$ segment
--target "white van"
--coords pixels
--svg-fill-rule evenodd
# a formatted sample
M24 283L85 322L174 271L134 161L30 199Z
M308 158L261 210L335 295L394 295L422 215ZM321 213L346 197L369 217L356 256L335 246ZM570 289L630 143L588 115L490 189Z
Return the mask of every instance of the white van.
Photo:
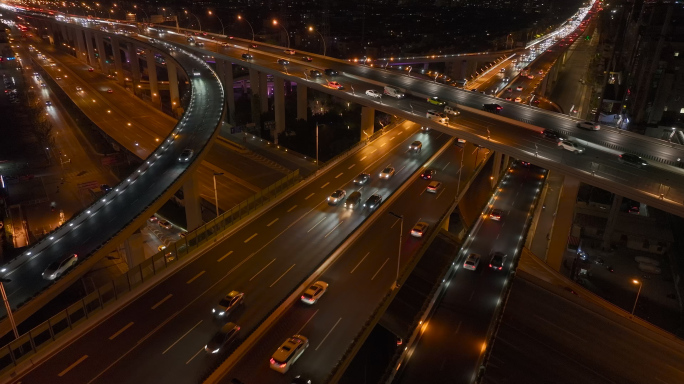
M426 114L426 117L431 120L436 121L443 124L448 124L449 120L449 118L443 113L433 110L428 110Z
M448 106L448 105L444 107L444 113L449 114L456 116L460 115L460 111L459 111L454 107Z
M401 98L405 97L405 94L398 89L390 86L385 86L384 89L384 94L393 97L397 98Z

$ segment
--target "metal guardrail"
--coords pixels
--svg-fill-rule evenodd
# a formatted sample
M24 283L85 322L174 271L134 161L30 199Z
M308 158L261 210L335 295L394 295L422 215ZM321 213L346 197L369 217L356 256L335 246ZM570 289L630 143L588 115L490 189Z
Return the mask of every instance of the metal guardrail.
M297 183L300 179L299 171L296 170L280 180L200 227L190 232L183 238L134 267L124 274L99 287L93 292L6 345L0 348L0 373L5 373L10 368L14 367L54 341L66 334L76 326L135 288L188 255L195 250L224 232L241 219L247 216L263 205L271 201Z

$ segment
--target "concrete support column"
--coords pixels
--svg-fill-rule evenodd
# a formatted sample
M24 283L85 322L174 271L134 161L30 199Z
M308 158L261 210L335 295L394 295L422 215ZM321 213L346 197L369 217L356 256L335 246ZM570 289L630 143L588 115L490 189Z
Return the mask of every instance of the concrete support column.
M259 108L260 105L259 101L260 97L259 86L259 73L257 70L250 68L249 71L250 88L251 94L251 105L252 119L254 123L258 126L260 126L260 120L261 114Z
M199 188L198 178L195 174L187 178L183 186L183 192L187 226L187 230L191 231L197 228L203 224L201 212L201 198Z
M226 95L226 100L228 108L228 112L226 115L229 124L235 125L235 96L234 89L233 64L230 62L224 62L224 84Z
M141 74L139 61L137 53L136 45L128 43L127 47L129 62L132 74L132 84L134 92L135 93L141 78Z
M261 113L268 112L268 91L267 74L261 71L259 78L259 91L260 109ZM274 86L275 89L275 83Z
M603 237L602 249L606 250L610 249L611 239L615 226L617 220L619 215L619 210L623 200L623 197L618 195L614 195L612 204L611 208L604 232Z
M121 54L119 41L116 39L111 39L115 68L117 76L117 81L120 85L125 87L125 75L123 70Z
M493 161L492 173L492 177L490 179L491 185L493 188L496 184L500 175L501 171L501 167L502 155L500 152L496 151L492 157Z
M442 229L446 231L450 230L449 229L450 220L450 216L447 216L442 225L441 228Z
M508 155L504 155L503 164L504 169L506 169L508 167L510 160L510 156Z
M124 242L124 246L126 257L126 261L129 268L141 263L145 258L143 245L144 243L143 239L143 235L139 229L128 238Z
M361 126L360 141L366 140L368 138L374 133L374 121L375 109L368 107L362 107L361 120Z
M87 55L90 67L95 67L96 65L96 61L94 49L93 44L93 36L91 31L87 29L84 30L85 35L85 39L87 51Z
M96 34L95 37L98 51L100 68L103 73L108 74L108 66L106 62L107 58L104 41L104 37Z
M285 121L284 90L284 82L283 78L275 77L274 78L273 86L274 90L275 118L276 125L274 135L274 142L278 145L278 137L279 133L284 132L285 128Z
M84 38L83 31L79 28L71 28L72 33L75 35L75 43L77 46L78 55L77 53L77 59L81 60L87 63L87 59L88 55Z
M68 33L66 28L66 24L61 23L60 25L60 29L63 42L64 41L68 41L70 45L73 43L73 42Z
M307 116L308 100L307 95L308 87L301 83L297 83L297 119L302 120L307 120Z
M169 88L172 110L176 113L177 109L181 107L180 105L179 92L178 81L177 68L175 64L170 60L166 60L167 64L167 68L169 81Z
M154 55L154 51L151 49L146 49L147 66L148 74L150 89L150 94L152 102L155 106L159 106L160 101L158 84L156 68L156 63Z
M568 237L572 228L575 207L580 183L578 179L566 175L564 179L553 226L550 230L550 238L546 263L555 270L560 271L567 245Z

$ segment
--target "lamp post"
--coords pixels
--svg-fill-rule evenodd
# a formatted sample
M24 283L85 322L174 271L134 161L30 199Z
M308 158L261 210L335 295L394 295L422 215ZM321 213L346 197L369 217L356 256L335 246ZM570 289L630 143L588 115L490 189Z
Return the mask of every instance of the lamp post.
M252 35L252 44L254 43L255 37L254 30L250 22L244 18L240 15L239 16L238 14L237 19L242 21L243 20L247 23L250 28ZM248 53L249 53L251 45L251 43L248 47Z
M0 291L7 313L9 319L14 333L15 339L18 339L19 337L18 331L13 316L12 310L7 297L4 287L3 283L7 283L11 281L10 279L0 278Z
M188 14L194 16L198 22L199 28L200 33L202 30L200 19L195 15L193 13L189 12L186 10L184 10L184 11L186 15Z
M323 55L325 58L326 54L326 45L325 40L323 36L319 31L315 29L311 26L308 27L309 32L316 32L320 36L323 46Z
M275 19L274 18L272 22L275 27L275 25L279 25L282 27L285 32L287 36L287 47L289 50L290 46L290 37L288 32L286 28L281 24L279 24L277 20Z
M399 287L400 260L401 260L401 247L403 240L403 225L404 217L395 213L390 211L389 214L390 214L395 217L400 219L400 224L399 245L397 261L397 269L396 278L394 283L392 289L395 289Z
M145 11L140 8L139 10L144 13L148 21L149 19L149 17ZM138 6L136 5L133 6L134 9L138 10Z
M631 316L633 316L635 311L636 307L640 294L643 284L641 281L634 279L633 278L632 283L640 285L639 286L639 287L634 304L631 312Z
M224 24L223 24L221 19L210 10L208 12L209 15L212 15L216 17L220 23L222 29L221 30L221 34L224 35L224 31L225 29Z
M216 211L216 215L218 218L219 214L219 207L217 189L216 176L219 176L225 174L223 173L218 173L214 172L213 175L213 180L215 199Z

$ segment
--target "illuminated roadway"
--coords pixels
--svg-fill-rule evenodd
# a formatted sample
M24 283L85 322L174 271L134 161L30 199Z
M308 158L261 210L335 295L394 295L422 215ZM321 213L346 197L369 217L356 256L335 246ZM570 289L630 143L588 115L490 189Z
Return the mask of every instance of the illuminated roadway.
M325 200L335 189L344 188L349 195L355 188L352 181L361 171L366 170L373 176L371 182L363 188L363 201L376 191L386 198L396 189L434 153L447 142L449 137L438 132L422 133L416 124L405 122L335 166L270 209L268 213L255 218L209 249L92 329L22 378L23 382L87 383L194 382L219 358L204 352L203 347L222 324L212 319L211 308L228 292L235 289L245 293L245 304L231 319L241 326L241 335L247 335L288 294L313 272L370 213L359 209L351 211L339 206L329 206ZM396 168L396 175L388 180L380 180L377 174L389 163ZM408 144L417 139L422 140L423 147L420 153L407 153ZM89 356L65 374L57 375L85 355ZM391 275L388 262L386 274ZM437 197L424 195L423 199Z

